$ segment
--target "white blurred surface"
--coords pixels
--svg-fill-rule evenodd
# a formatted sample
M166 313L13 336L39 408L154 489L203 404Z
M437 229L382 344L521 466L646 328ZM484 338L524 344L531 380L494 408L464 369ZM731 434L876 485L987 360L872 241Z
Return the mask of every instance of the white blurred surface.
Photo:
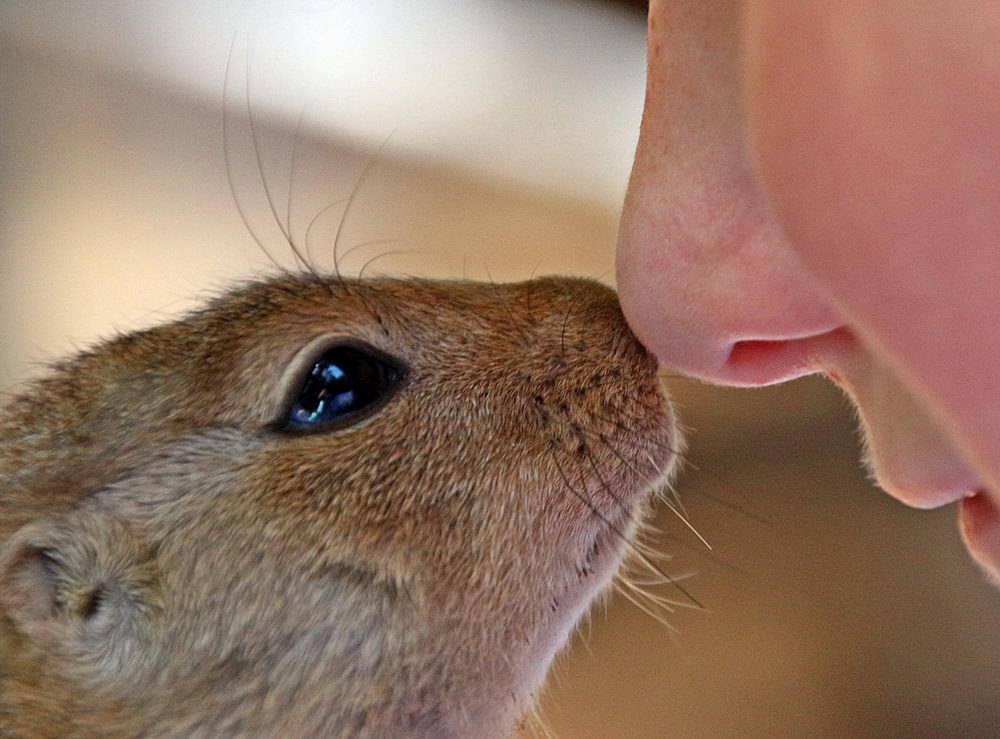
M228 53L236 41L232 83L238 97L247 89L260 112L295 121L306 104L307 125L365 148L377 147L391 134L393 149L504 182L617 207L623 194L640 117L644 79L644 24L641 15L600 4L550 0L288 0L283 2L137 0L1 0L0 40L35 54L63 57L70 64L122 76L165 93L191 95L209 105L220 106ZM244 85L246 48L250 52L249 86Z
M320 268L332 269L332 238L345 219L340 252L374 241L352 253L344 271L356 271L373 256L392 251L377 267L402 273L518 280L534 272L565 271L611 279L615 219L625 184L640 113L644 50L642 17L595 4L525 0L365 0L254 2L0 0L0 266L0 387L33 373L36 365L116 330L135 329L191 307L205 291L268 269L270 265L240 219L227 174L257 236L279 261L290 263L290 252L271 216L257 164L258 154L279 219L287 216L300 243L314 215L323 213L310 232L309 245ZM342 205L358 183L369 168L348 215ZM229 144L224 147L223 106L229 118ZM247 125L252 106L256 131Z

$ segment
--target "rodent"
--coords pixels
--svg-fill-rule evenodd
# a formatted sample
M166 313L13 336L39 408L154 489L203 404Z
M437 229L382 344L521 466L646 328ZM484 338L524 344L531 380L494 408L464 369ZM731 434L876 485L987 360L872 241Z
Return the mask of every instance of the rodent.
M222 736L481 737L508 735L533 702L554 655L623 561L652 490L671 474L681 439L654 360L627 328L613 291L595 282L572 278L541 278L509 284L285 274L242 284L175 322L113 338L58 364L10 400L0 413L0 736Z

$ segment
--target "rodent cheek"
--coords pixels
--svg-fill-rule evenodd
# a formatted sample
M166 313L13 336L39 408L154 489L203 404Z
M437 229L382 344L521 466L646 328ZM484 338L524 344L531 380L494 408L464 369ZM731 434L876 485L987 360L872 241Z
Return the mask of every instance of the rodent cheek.
M941 425L893 371L879 362L871 352L845 333L824 344L820 361L838 384L844 389L858 409L865 440L867 462L878 486L910 507L933 508L950 503L982 487L982 483L957 452L954 444Z

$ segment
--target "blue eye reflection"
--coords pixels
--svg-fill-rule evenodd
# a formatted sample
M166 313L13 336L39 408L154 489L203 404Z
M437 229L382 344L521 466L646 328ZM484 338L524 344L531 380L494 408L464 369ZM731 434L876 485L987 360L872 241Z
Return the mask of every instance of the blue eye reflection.
M350 416L371 405L398 383L401 374L398 368L358 348L351 346L339 346L327 350L315 363L306 377L287 415L285 428L289 430L313 430Z

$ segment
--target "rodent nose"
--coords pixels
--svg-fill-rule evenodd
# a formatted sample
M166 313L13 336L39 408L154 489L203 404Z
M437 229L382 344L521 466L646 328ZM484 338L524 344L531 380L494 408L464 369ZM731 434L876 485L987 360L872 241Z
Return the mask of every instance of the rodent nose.
M766 385L784 381L816 371L812 356L817 340L844 325L814 287L811 279L779 232L751 206L729 221L694 230L685 229L640 202L645 193L630 194L620 230L617 259L617 280L623 312L636 335L662 362L683 373L714 383L742 386Z

